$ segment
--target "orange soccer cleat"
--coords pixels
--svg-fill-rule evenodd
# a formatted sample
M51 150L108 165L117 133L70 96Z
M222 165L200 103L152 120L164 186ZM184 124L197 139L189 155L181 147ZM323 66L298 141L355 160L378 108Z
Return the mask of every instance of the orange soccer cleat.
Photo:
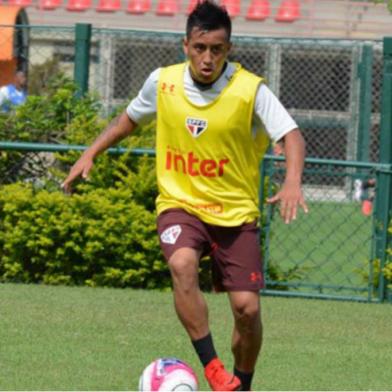
M237 377L230 373L226 371L222 362L218 358L214 358L205 368L205 376L210 386L213 391L234 391L239 390L241 386L241 382Z

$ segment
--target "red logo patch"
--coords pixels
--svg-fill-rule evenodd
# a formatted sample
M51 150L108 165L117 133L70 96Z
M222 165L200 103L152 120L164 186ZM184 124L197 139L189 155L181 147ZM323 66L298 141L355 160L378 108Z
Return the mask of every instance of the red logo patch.
M261 281L262 280L262 276L260 272L254 272L250 273L250 281L253 282Z

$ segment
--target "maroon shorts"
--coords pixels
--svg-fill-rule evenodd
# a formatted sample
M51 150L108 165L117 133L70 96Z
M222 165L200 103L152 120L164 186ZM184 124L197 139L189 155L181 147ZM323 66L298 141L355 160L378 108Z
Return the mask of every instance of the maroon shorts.
M233 227L226 227L207 224L203 222L198 218L181 209L167 209L159 215L157 221L160 244L166 260L169 260L173 253L178 249L186 247L200 250L204 256L210 254L212 261L212 272L214 288L218 291L258 291L264 287L260 243L260 232L256 222L248 223Z

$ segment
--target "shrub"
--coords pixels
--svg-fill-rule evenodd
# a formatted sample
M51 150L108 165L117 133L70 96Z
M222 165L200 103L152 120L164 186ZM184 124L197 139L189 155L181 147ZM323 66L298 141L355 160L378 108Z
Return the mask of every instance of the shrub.
M38 96L28 96L26 103L16 108L14 113L0 115L0 140L23 142L50 143L64 143L70 138L68 128L73 124L84 124L81 131L85 132L84 137L86 142L98 133L99 121L99 105L94 97L89 96L79 99L75 95L76 87L68 78L61 76L51 80L45 92ZM48 167L54 162L48 159L48 155L36 152L0 151L0 183L4 184L26 179L35 180L47 176Z
M59 191L59 185L68 173L69 168L78 158L80 152L58 153L48 159L48 154L0 151L0 176L3 185L0 189L0 281L6 281L57 284L81 284L123 287L168 289L171 285L169 272L159 248L155 220L155 200L157 193L155 173L155 159L148 157L137 157L129 153L118 155L103 154L98 157L88 182L76 182L74 195L70 198ZM61 75L49 81L46 89L38 96L30 96L25 104L17 108L14 116L0 116L0 140L25 141L89 145L109 122L99 117L99 103L95 97L87 95L83 99L76 98L76 87L70 80ZM128 138L120 144L124 147L136 147L151 148L155 147L155 121L136 130L132 138ZM281 282L298 277L298 270L284 271L271 265L271 279ZM210 263L204 258L200 265L200 284L203 289L210 290ZM56 64L49 64L50 67L56 68Z
M36 283L105 285L118 287L153 288L163 288L169 286L169 274L160 254L156 232L155 215L133 201L132 193L124 189L105 189L92 190L87 194L67 196L59 192L49 192L45 190L35 192L32 186L27 184L15 184L2 187L0 191L0 280L5 281Z

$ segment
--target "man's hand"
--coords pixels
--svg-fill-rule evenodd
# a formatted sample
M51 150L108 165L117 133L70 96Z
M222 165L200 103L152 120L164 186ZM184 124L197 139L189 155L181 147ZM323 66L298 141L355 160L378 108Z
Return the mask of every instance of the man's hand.
M286 134L283 139L279 142L279 146L282 148L281 152L286 158L286 176L282 187L277 194L267 200L267 203L272 204L280 203L280 214L285 223L288 224L297 218L298 205L299 207L300 205L306 214L308 212L308 208L305 202L301 188L302 176L305 154L305 142L299 129L296 128Z
M119 115L120 116L115 117L101 134L87 150L82 155L79 159L73 166L70 171L68 176L63 183L62 187L66 193L71 193L71 185L74 180L79 177L86 179L93 166L93 161L96 156L129 135L137 125L134 121L129 118L126 111Z
M288 224L293 220L295 220L297 217L298 206L301 206L304 212L308 214L308 208L303 196L300 185L287 182L285 182L280 190L277 194L270 198L266 200L268 204L273 204L280 203L280 214L285 223Z
M88 178L88 175L91 170L93 166L93 159L88 155L83 154L79 159L72 167L67 177L62 184L62 187L65 193L71 193L72 189L71 185L73 181L79 177L86 179Z

